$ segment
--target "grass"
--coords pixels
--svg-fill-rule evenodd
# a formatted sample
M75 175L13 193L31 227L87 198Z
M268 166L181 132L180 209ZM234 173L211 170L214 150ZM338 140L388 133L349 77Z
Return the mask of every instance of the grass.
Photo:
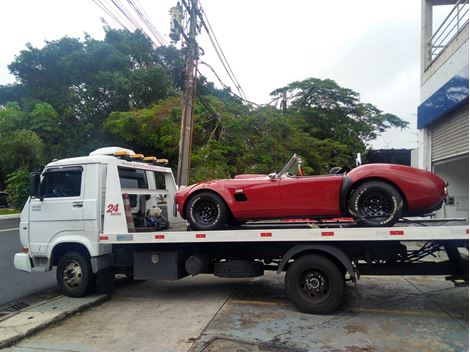
M20 212L20 210L14 209L0 209L0 215L6 215L15 214L19 214Z

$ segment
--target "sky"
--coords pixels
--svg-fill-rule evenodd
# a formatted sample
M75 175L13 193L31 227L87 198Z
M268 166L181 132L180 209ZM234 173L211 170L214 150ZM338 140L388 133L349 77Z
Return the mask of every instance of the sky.
M415 148L417 144L416 113L419 103L420 75L420 0L360 0L356 1L346 0L327 1L315 0L260 0L256 1L200 0L214 32L240 84L249 100L261 104L271 101L270 92L291 82L312 77L335 80L341 86L352 89L359 93L363 102L372 103L384 112L392 113L409 122L410 126L405 130L394 130L387 132L371 143L374 148ZM42 47L45 40L49 41L66 36L83 38L85 32L98 39L104 38L102 18L112 27L120 27L91 0L6 0L0 6L2 17L0 28L2 48L0 58L0 84L13 83L15 78L9 74L7 66L28 42L37 47ZM168 0L138 0L157 30L169 41L169 9L177 2ZM212 65L226 85L230 83L205 33L201 33L197 39L206 54L200 59ZM200 66L201 72L217 84L215 76L204 66Z

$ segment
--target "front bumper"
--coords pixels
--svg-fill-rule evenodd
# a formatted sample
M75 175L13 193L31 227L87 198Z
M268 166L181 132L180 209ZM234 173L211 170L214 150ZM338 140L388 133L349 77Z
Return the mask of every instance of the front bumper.
M31 261L28 253L16 253L14 257L14 266L16 269L28 272L32 272L31 263Z

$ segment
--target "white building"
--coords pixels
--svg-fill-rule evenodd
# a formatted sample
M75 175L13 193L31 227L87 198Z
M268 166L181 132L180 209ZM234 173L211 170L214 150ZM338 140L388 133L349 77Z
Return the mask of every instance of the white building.
M454 217L465 217L468 221L469 181L469 66L469 32L468 28L469 8L468 0L422 0L421 59L421 75L420 104L418 108L417 126L419 131L418 166L436 173L449 182L449 203L439 211L439 216ZM446 9L447 14L440 23L436 23L436 14L441 12Z

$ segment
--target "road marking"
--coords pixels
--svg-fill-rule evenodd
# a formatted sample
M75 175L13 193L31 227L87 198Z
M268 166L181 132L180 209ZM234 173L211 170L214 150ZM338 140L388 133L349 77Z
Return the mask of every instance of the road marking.
M0 230L0 232L5 232L19 230L19 228L11 228L9 229L4 229Z

